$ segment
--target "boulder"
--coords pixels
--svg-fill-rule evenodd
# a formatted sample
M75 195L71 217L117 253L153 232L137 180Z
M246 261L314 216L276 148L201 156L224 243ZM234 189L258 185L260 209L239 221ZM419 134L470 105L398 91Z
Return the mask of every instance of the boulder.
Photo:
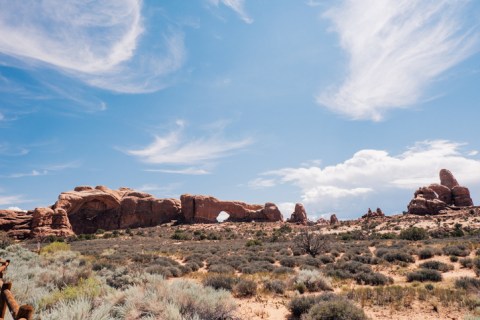
M428 200L422 197L417 197L411 201L408 206L408 213L416 215L436 215L440 213L440 211L446 209L447 205L442 201L438 199Z
M229 218L225 221L239 222L244 221L264 221L271 222L284 220L277 206L272 203L267 203L263 206L255 204L249 204L238 201L222 201L211 196L185 194L181 196L181 204L182 216L185 222L190 223L216 223L218 215L222 212L229 214Z
M334 225L339 224L339 221L337 217L336 218L336 214L332 214L330 218L330 225Z
M307 214L303 204L299 203L298 202L295 206L294 212L291 215L290 219L287 219L287 222L293 223L297 223L305 225L308 223Z
M454 205L458 207L462 207L473 206L473 202L470 196L470 192L468 188L461 186L455 186L452 190L452 196L454 203Z
M427 187L432 190L437 194L437 198L442 201L446 203L447 205L451 205L453 204L452 199L452 190L445 186L440 184L432 184Z
M453 189L454 187L459 186L459 184L453 175L449 170L445 169L441 169L439 174L441 183L441 185L448 187L449 189Z

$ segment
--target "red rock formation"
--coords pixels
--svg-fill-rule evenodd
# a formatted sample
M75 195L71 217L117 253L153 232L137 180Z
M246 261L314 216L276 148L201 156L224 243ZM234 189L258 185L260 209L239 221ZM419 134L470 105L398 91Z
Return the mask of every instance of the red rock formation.
M380 208L377 208L375 212L371 212L373 211L369 208L367 213L361 217L363 218L362 219L382 218L385 218L385 216L383 212Z
M470 196L469 189L458 184L458 182L450 171L443 168L439 173L441 184L432 184L427 187L421 187L415 192L414 197L408 205L408 213L419 215L434 215L438 214L448 206L453 205L459 207L465 207L472 206L473 202Z
M37 208L32 211L32 222L31 226L32 230L31 237L40 236L47 236L52 235L64 237L74 235L73 231L68 218L67 213L64 209L60 208L53 209L48 207L46 208Z
M319 225L328 225L329 223L329 221L323 218L319 218L315 223Z
M0 231L6 231L9 236L19 239L24 239L30 237L32 218L32 214L22 211L8 210L0 210Z
M473 202L470 196L470 192L468 188L461 186L455 186L452 190L452 196L454 203L454 205L458 207L473 206Z
M263 206L254 204L249 204L237 201L222 201L210 196L194 195L185 194L181 196L181 205L183 217L187 223L215 223L219 214L223 211L229 214L229 218L225 221L232 221L236 222L245 221L283 221L283 218L279 210L275 204L271 203L267 203Z
M336 214L332 214L330 218L330 225L334 225L339 224L339 221L337 217L336 218Z
M307 225L308 222L307 215L306 211L303 205L304 204L298 203L295 205L295 209L294 211L291 215L290 219L287 219L287 222L293 223L297 223L305 225Z
M140 192L127 188L121 188L118 190L112 190L102 186L98 186L94 188L82 186L77 188L73 191L62 193L54 206L55 211L62 209L66 211L74 232L77 234L88 233L93 233L99 229L110 230L130 228L155 226L163 223L181 219L180 201L176 199L158 199L147 193Z
M448 187L449 189L453 189L454 187L459 186L459 184L453 175L449 170L445 169L441 169L440 173L439 173L441 184L442 185Z

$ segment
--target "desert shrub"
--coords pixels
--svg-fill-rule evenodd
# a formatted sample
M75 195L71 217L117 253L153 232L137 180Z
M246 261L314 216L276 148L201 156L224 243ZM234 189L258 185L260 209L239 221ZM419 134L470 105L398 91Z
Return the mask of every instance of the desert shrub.
M69 251L70 249L70 245L66 243L62 242L53 242L43 247L40 252L42 254L52 254L59 251Z
M407 281L410 282L416 281L423 282L427 281L438 282L442 281L442 276L440 272L436 270L426 269L418 269L418 270L411 272L407 274Z
M135 279L132 275L128 270L128 269L124 267L120 267L112 271L105 269L101 270L98 275L104 278L107 285L113 288L123 290L135 284L136 283Z
M303 251L315 258L318 255L323 252L327 252L330 245L328 238L324 235L316 233L310 232L307 230L300 232L294 240L295 245Z
M317 270L301 270L298 274L294 279L295 286L301 284L305 285L306 289L311 292L326 291L332 291L331 281L321 273Z
M43 286L52 285L56 288L60 289L67 286L75 286L82 280L89 278L92 274L92 269L89 262L77 252L69 251L58 251L47 255L43 255L40 265L44 269L38 274L37 283Z
M428 261L419 265L420 268L426 269L437 270L441 272L446 272L452 270L453 270L453 265L451 265L438 261Z
M263 245L262 241L258 239L251 239L247 241L245 245L246 247L261 246Z
M395 262L399 261L402 262L411 263L415 262L415 260L413 256L407 252L398 250L396 249L387 249L383 248L385 249L378 249L376 252L377 257L379 257L389 262Z
M314 258L310 256L308 257L306 257L303 261L303 265L315 267L317 268L321 266L319 265L322 265L322 263L318 258Z
M263 261L257 261L243 265L239 267L242 273L247 274L251 274L263 272L272 272L275 268L276 267L267 262Z
M423 240L428 238L428 234L426 230L422 228L415 227L411 227L401 231L399 237L401 239L415 241Z
M460 244L458 245L453 245L444 247L443 250L444 254L447 255L453 256L464 257L468 256L470 254L470 250L466 245Z
M273 270L273 274L279 275L284 274L290 274L295 272L294 269L287 267L278 267Z
M141 281L142 285L137 285L115 295L112 299L114 302L110 316L114 319L127 319L134 315L136 319L140 315L153 319L205 319L220 320L233 318L233 313L236 308L236 303L232 298L230 293L224 290L216 290L210 287L206 287L188 280L177 280L168 282L160 277L149 276Z
M336 263L327 265L326 272L327 276L343 279L347 279L349 278L353 279L357 274L364 273L371 273L373 272L370 266L357 261L339 261Z
M171 239L176 240L184 241L186 240L190 240L192 239L192 235L190 233L186 233L182 230L178 229L172 234Z
M286 289L286 285L284 281L278 280L267 280L264 282L264 286L265 290L278 294L284 294Z
M316 259L318 259L324 264L332 263L336 260L331 256L325 255L321 255Z
M475 272L475 273L478 277L480 274L480 257L475 257L473 260L473 268Z
M232 266L225 264L213 264L215 265L211 265L208 267L208 271L213 273L217 273L230 274L235 272L235 268L232 267Z
M302 320L366 320L368 319L363 310L355 305L350 301L341 298L337 298L329 301L322 302L312 307L307 314L302 317Z
M183 275L183 274L182 270L178 267L172 266L152 265L144 269L146 273L160 275L166 278L177 277L179 277Z
M458 262L459 261L459 257L457 256L450 256L449 259L451 262Z
M13 244L13 240L8 236L7 232L4 231L0 231L0 249L4 249Z
M293 268L294 267L297 265L296 260L295 258L291 257L285 257L287 258L282 258L279 262L282 266L287 267Z
M215 289L224 289L229 291L233 291L232 290L237 281L237 278L232 276L224 275L209 275L211 276L207 276L203 281L203 285L211 287Z
M459 258L459 263L463 266L461 267L468 268L473 268L474 264L473 265L473 260L470 258L461 258L460 260Z
M67 286L61 289L57 289L44 296L39 303L39 308L50 308L59 301L72 300L77 299L81 297L94 298L101 294L101 288L100 284L97 279L91 278L82 279L75 285L71 286Z
M427 259L431 258L437 254L438 254L436 250L432 248L428 247L427 247L420 249L420 251L418 253L419 259Z
M459 289L462 289L471 291L475 290L480 290L480 279L475 278L471 277L461 277L455 280L455 287Z
M335 299L336 295L332 293L325 293L315 296L310 295L308 296L296 296L291 299L288 305L288 309L289 309L293 316L298 318L309 311L315 304Z
M360 273L356 275L355 275L354 279L356 280L358 284L369 285L377 286L381 285L385 285L393 283L393 279L382 274L377 272L373 273Z
M234 295L237 297L249 297L255 295L257 291L257 285L255 281L247 279L240 279L237 283L234 288Z

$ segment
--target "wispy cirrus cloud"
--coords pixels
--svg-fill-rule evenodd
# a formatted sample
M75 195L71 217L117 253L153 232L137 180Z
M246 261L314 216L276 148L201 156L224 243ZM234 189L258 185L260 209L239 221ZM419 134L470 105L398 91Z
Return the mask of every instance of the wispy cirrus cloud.
M338 34L341 46L348 56L347 72L342 84L318 94L317 99L318 103L338 113L343 114L353 119L381 120L387 111L398 108L405 108L425 99L425 90L440 75L478 51L480 38L478 21L468 18L469 1L429 0L422 1L410 0L369 0L363 1L345 0L329 10L323 15L332 22L332 30Z
M409 198L418 187L439 181L438 174L441 168L446 168L451 170L462 184L472 187L480 185L480 161L467 152L461 151L464 144L445 140L420 141L399 155L390 155L387 151L370 149L360 150L351 157L343 162L323 167L315 166L292 168L284 168L263 173L261 179L273 177L274 182L268 183L272 186L280 184L290 184L300 189L302 201L311 209L318 213L322 213L334 210L342 211L347 209L359 210L359 202L373 201L377 203L389 194L406 194ZM402 204L406 208L407 203Z
M161 165L210 165L211 161L231 155L233 153L245 148L254 141L250 138L246 138L238 140L227 140L224 138L223 129L213 133L211 132L207 135L203 137L187 138L184 133L185 123L182 121L176 121L177 128L169 133L162 136L158 135L154 136L154 141L150 144L143 148L138 149L122 150L127 154L136 157L142 161L147 163ZM193 167L178 169L157 169L169 173L192 174L204 174L208 173L205 169Z
M192 167L187 167L189 168L179 169L147 169L144 171L151 172L167 173L174 174L195 175L203 175L210 174L211 172L205 169Z
M25 172L13 173L9 175L4 176L4 177L9 178L17 178L32 177L43 176L55 173L56 172L62 171L68 169L77 168L82 164L78 161L74 161L72 162L64 163L45 166L44 165L42 169L36 169L29 171Z
M235 12L245 23L250 24L254 22L254 21L247 12L245 8L245 0L209 0L209 2L218 7L220 3L226 6Z
M23 203L28 202L20 195L0 195L0 206L11 205L16 205L19 203Z
M52 68L93 86L114 91L132 93L157 91L169 83L164 79L182 66L185 56L182 33L166 29L154 35L146 27L146 17L142 16L142 1L132 0L110 0L97 2L67 1L39 1L29 0L18 2L0 0L0 59L4 64L26 68Z

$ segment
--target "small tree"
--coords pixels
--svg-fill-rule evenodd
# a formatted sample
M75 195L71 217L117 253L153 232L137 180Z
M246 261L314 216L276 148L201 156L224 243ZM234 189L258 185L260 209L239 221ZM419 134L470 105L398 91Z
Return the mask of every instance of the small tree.
M0 249L4 249L12 244L13 244L13 240L8 236L7 232L3 231L0 231Z
M297 236L295 240L295 244L313 257L323 252L326 252L329 246L328 239L322 234L310 232L306 229Z

